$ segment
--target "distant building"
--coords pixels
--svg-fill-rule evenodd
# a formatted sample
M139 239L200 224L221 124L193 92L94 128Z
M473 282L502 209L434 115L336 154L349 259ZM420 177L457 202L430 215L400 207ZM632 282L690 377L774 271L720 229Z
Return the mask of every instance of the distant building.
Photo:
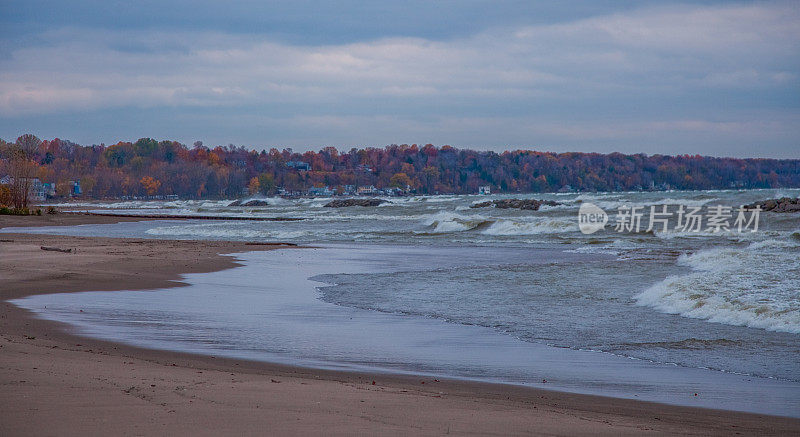
M30 199L36 201L43 201L47 199L47 189L44 185L50 185L42 183L38 178L33 178L29 189L30 195Z
M326 186L327 187L315 187L311 188L308 190L308 194L312 196L320 196L329 197L334 195L334 191L330 189L330 188Z
M356 191L357 196L358 195L373 195L380 194L380 191L375 188L374 186L370 185L371 186L362 187L358 187Z
M487 185L485 186L479 186L478 189L478 194L481 195L490 195L491 193L491 187Z
M300 161L290 161L285 164L289 167L297 170L304 171L308 171L310 170L310 166L308 163Z
M282 187L278 187L276 190L277 194L281 197L288 198L293 198L300 197L303 193L299 191L286 190L286 189Z
M79 196L83 193L82 192L80 185L80 181L70 181L71 190L70 195L74 197Z
M37 178L31 178L29 186L29 199L33 201L43 201L50 197L55 196L55 189L54 184L41 182L41 180ZM14 177L7 175L0 179L0 185L12 185L14 182Z
M403 196L410 192L410 186L407 185L405 189L399 188L389 188L382 190L384 195L391 196Z
M56 193L55 184L53 183L43 183L42 186L46 198L48 198L55 197Z

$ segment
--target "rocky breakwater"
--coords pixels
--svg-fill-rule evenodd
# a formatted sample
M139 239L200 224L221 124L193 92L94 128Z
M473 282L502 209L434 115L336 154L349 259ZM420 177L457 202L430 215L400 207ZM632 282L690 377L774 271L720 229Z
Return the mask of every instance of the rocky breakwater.
M759 206L761 210L779 213L800 213L800 198L783 197L779 199L772 199L754 203L746 206L744 208L753 209Z
M324 207L336 208L345 207L358 206L367 207L371 207L378 206L384 203L388 203L388 201L381 199L372 198L366 199L350 198L352 199L337 199L330 202L324 205Z
M541 201L534 199L500 199L496 200L482 202L470 205L470 208L476 208L493 207L503 209L512 209L531 210L536 211L543 205L552 206L556 206L560 204L554 201L546 200Z
M254 199L247 201L237 200L227 205L228 206L230 207L235 206L243 206L247 207L260 206L268 206L269 204L267 201Z

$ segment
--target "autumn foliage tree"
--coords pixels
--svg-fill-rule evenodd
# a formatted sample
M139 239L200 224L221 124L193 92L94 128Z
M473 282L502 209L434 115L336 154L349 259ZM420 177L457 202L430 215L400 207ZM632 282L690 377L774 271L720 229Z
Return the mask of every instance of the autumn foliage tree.
M563 190L598 191L669 189L770 188L800 186L800 160L714 158L695 155L672 156L635 154L559 153L523 150L501 152L464 150L448 146L406 144L341 151L331 147L315 152L298 153L289 148L261 150L230 145L210 148L197 141L192 148L174 141L142 138L133 142L122 141L112 145L82 146L63 139L40 141L34 135L24 135L14 143L0 142L0 176L18 174L20 181L30 180L30 175L56 184L58 193L65 194L74 181L80 181L85 195L96 198L148 195L175 195L185 198L232 198L247 193L275 194L279 187L291 191L323 186L336 187L373 185L379 188L408 188L419 194L450 193L476 193L479 186L490 185L494 192L547 192ZM20 186L15 193L26 191Z
M10 205L17 209L28 208L30 203L33 185L39 166L35 160L40 151L41 140L31 133L20 136L13 144L4 143L2 150L5 165L8 169L9 183L6 188L8 193L4 195Z
M258 176L257 182L258 180L258 187L261 193L267 195L272 194L275 188L275 181L273 175L268 173L263 173Z
M12 205L12 200L11 191L9 187L4 185L0 185L0 207L6 207Z
M145 176L140 179L140 183L142 187L149 196L152 196L156 194L161 186L161 182L160 181L149 176Z
M406 173L400 172L401 173L396 173L391 177L389 185L394 188L399 188L404 189L412 184L412 181Z
M260 190L260 185L259 178L255 177L252 177L248 185L248 191L251 195L254 194L258 193Z

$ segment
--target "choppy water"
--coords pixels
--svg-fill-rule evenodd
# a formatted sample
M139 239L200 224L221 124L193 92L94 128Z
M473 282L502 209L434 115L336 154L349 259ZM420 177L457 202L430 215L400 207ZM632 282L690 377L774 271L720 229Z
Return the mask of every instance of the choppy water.
M320 288L319 300L347 308L364 309L403 317L438 319L455 325L484 327L525 342L581 350L593 350L660 363L800 382L800 250L800 214L761 213L758 232L679 232L675 230L631 233L616 232L612 226L618 206L641 206L646 216L653 205L679 207L737 206L765 199L800 195L800 190L723 191L567 194L508 196L451 196L387 198L391 202L377 207L323 208L329 199L269 199L269 207L227 207L228 201L126 202L83 205L89 210L101 209L127 214L229 215L302 218L291 222L228 221L148 222L35 230L76 235L133 236L147 238L197 239L353 244L359 247L404 245L419 248L446 248L470 254L472 258L456 265L435 259L423 265L401 259L373 260L391 264L393 268L344 273L333 271L316 278L331 285ZM554 200L562 204L535 211L469 207L477 201L510 197ZM607 211L612 222L603 230L587 236L579 232L577 212L582 202L589 202ZM555 260L531 259L503 249L535 249L580 256ZM530 257L543 256L541 252L530 252Z
M495 381L577 392L680 404L794 416L800 415L800 382L738 374L630 358L622 354L548 346L547 336L564 341L607 342L644 351L648 348L628 341L636 337L663 338L649 326L689 329L671 335L680 339L703 327L701 320L685 326L665 315L653 317L650 310L632 305L624 291L606 291L590 284L611 258L539 248L382 246L378 245L327 246L320 248L255 252L237 255L245 266L213 273L186 275L187 287L150 291L95 292L33 296L13 302L45 317L72 324L79 334L147 347L325 368L399 372ZM515 261L513 269L541 272L584 266L586 290L568 289L551 293L541 287L529 291L498 273L497 288L483 288L485 271L496 265L499 273L508 270L496 260ZM659 345L666 350L709 350L725 340L688 339ZM416 307L414 313L386 309ZM465 289L477 277L479 286ZM373 311L373 302L385 308ZM536 273L524 277L535 282ZM729 342L749 342L747 337ZM619 300L611 306L602 303ZM342 281L331 288L331 281Z
M678 272L646 288L630 291L637 303L665 312L717 322L798 334L800 327L800 214L761 213L758 232L725 232L714 234L707 232L656 232L622 233L614 231L611 224L602 232L584 236L578 229L577 210L581 202L592 202L612 215L620 205L648 207L661 204L689 207L723 205L734 207L769 198L800 195L800 190L750 190L746 191L715 191L530 195L520 196L447 196L388 198L389 203L377 207L323 208L330 199L268 199L269 207L227 207L228 201L123 202L102 204L104 208L121 214L156 213L191 215L220 215L303 218L292 222L201 222L146 225L146 229L132 227L139 236L185 239L224 239L254 241L288 241L300 243L343 242L426 245L500 246L509 247L553 246L584 253L613 254L623 265L647 272L665 265ZM560 206L545 206L539 211L487 208L473 209L469 206L479 201L506 197L534 198L558 201ZM115 232L92 227L82 230L87 233ZM97 208L98 203L83 204L90 210ZM506 278L512 280L516 272L508 271Z

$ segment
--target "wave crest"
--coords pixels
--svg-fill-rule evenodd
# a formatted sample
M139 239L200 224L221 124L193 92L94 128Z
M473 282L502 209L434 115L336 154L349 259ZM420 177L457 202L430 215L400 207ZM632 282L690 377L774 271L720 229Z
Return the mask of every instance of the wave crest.
M671 276L635 296L637 304L651 307L663 312L725 324L800 334L800 244L789 239L770 239L741 247L708 249L679 257L678 263L692 268L693 272L683 275Z

